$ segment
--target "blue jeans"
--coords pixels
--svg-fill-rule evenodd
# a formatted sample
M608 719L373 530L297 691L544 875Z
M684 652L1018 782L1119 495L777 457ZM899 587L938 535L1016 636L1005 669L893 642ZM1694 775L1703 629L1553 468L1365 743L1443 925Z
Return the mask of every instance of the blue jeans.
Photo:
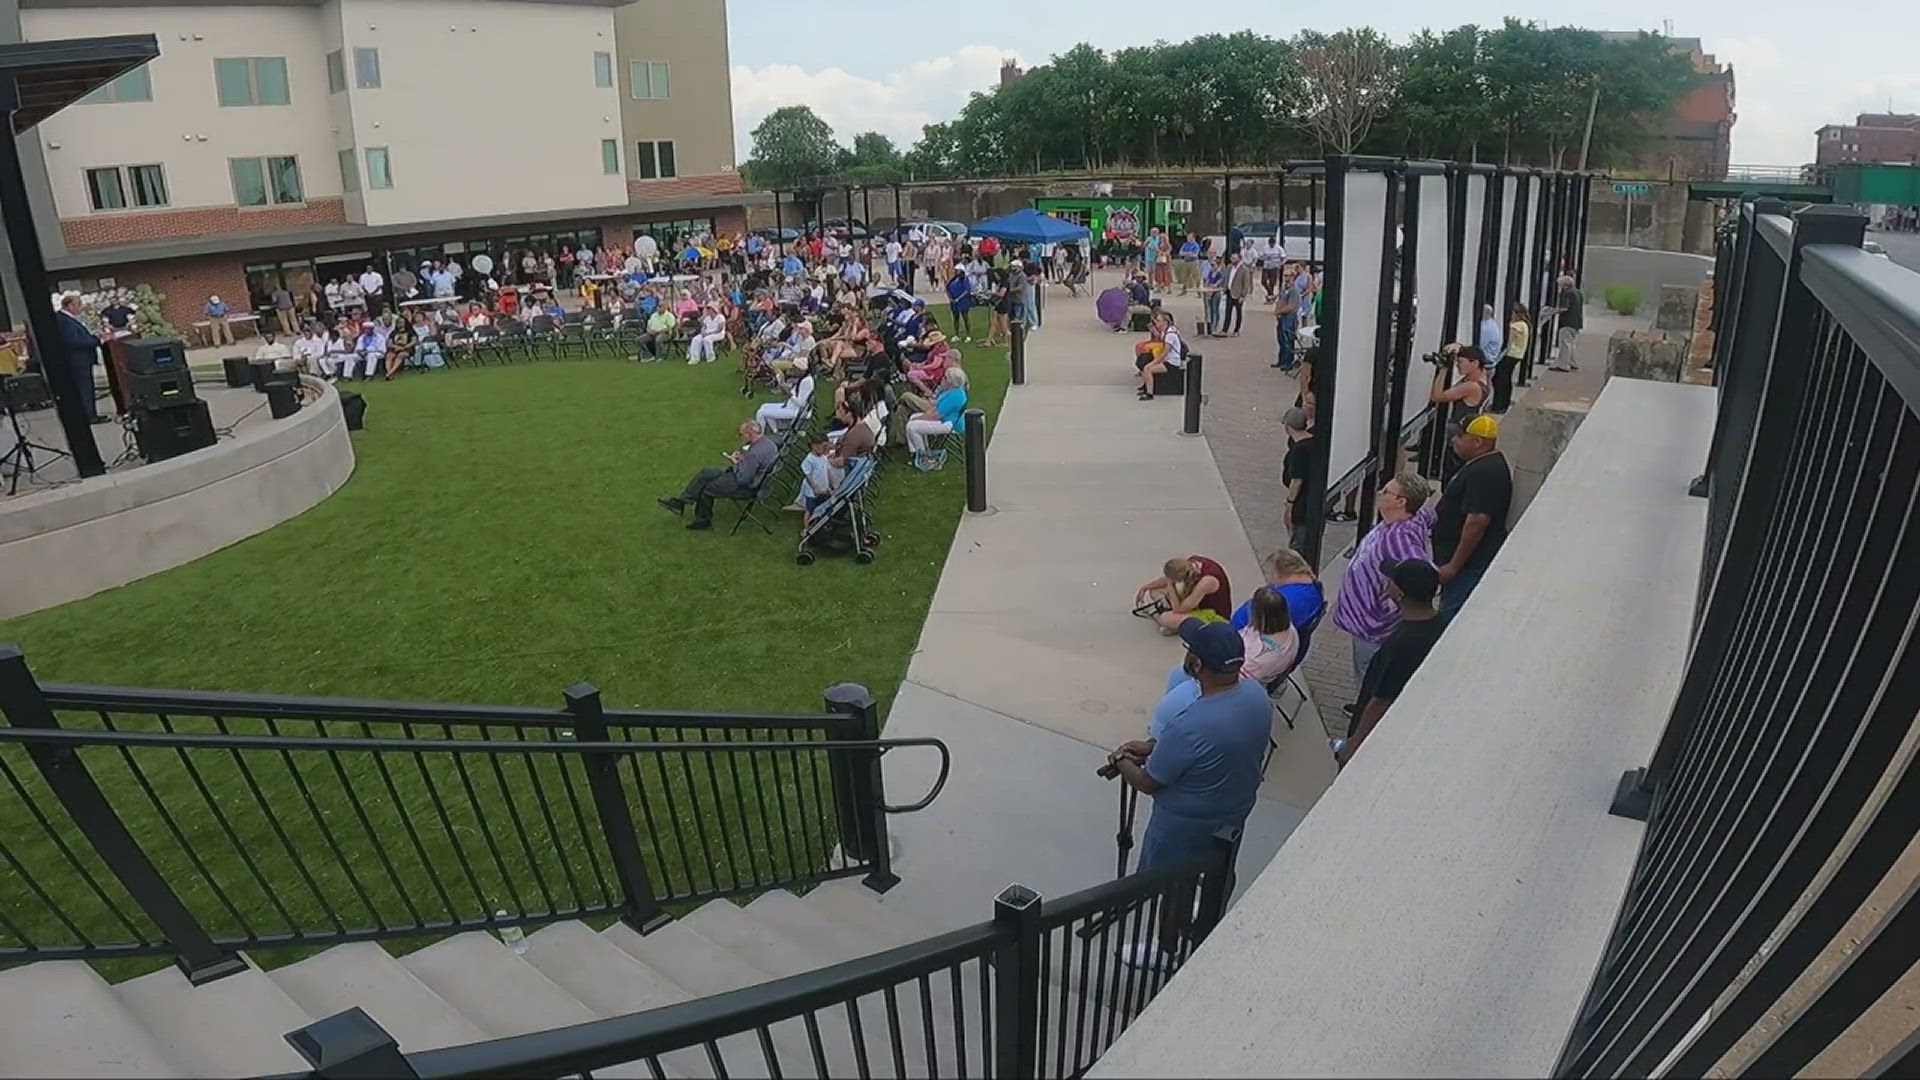
M1457 611L1465 602L1480 582L1486 571L1486 565L1465 567L1453 580L1442 587L1439 598L1441 610L1450 613Z
M1205 311L1207 326L1210 332L1221 333L1224 329L1221 319L1221 308L1222 294L1218 291L1205 294Z
M1294 336L1298 326L1298 317L1296 313L1278 316L1277 323L1278 365L1286 370L1295 367L1298 361L1295 352Z

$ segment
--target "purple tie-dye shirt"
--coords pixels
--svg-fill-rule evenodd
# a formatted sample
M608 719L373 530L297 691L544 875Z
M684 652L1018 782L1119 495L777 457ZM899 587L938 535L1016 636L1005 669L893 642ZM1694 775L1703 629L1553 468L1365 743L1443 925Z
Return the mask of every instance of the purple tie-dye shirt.
M1402 521L1376 524L1360 542L1344 573L1333 614L1334 623L1347 634L1378 644L1390 634L1399 621L1398 606L1385 595L1385 579L1379 568L1384 561L1402 559L1432 560L1430 535L1435 513L1435 502L1430 500L1412 517Z

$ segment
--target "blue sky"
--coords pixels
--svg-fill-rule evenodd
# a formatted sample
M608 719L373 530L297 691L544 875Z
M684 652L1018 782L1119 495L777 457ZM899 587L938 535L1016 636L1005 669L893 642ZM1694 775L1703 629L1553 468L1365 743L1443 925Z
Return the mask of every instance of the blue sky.
M827 118L845 143L859 130L881 130L906 148L924 123L951 118L971 92L993 85L1002 55L1033 64L1084 40L1106 49L1244 28L1283 37L1305 28L1331 30L1368 24L1400 40L1423 27L1442 28L1467 23L1496 24L1507 15L1555 25L1573 23L1600 29L1661 29L1668 19L1673 35L1701 37L1707 50L1735 67L1738 117L1732 150L1735 163L1798 164L1813 156L1813 130L1823 123L1849 121L1858 111L1920 111L1920 63L1914 45L1920 14L1897 0L1838 0L1818 5L1780 0L1697 0L1687 5L1630 0L1574 8L1541 2L1501 3L1467 0L1441 5L1394 0L1358 0L1314 7L1333 15L1298 19L1306 5L1204 3L1184 6L1157 0L729 0L737 151L743 160L751 150L747 132L769 111L783 104L807 103Z

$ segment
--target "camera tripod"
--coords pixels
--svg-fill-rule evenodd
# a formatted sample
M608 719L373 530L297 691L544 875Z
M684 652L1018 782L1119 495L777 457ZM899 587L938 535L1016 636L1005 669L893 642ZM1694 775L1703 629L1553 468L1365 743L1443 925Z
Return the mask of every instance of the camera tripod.
M10 379L0 384L0 409L4 409L14 440L14 446L0 457L0 474L5 474L8 482L7 494L11 496L17 493L23 475L35 479L43 461L36 458L36 452L48 463L59 458L70 456L68 452L30 439L22 426Z

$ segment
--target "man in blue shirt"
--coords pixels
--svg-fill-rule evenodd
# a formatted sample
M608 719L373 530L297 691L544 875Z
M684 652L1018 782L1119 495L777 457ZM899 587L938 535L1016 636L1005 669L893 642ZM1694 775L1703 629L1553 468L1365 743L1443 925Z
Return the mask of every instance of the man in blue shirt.
M1493 305L1487 303L1483 308L1483 316L1478 329L1478 344L1482 357L1486 358L1489 366L1497 362L1503 353L1503 333L1501 325L1495 315Z
M1219 829L1241 827L1256 801L1262 760L1270 738L1273 707L1260 684L1239 678L1245 652L1240 634L1226 624L1189 618L1178 631L1188 650L1184 665L1193 684L1172 687L1156 707L1147 740L1130 741L1113 752L1108 760L1125 783L1154 799L1154 809L1140 846L1139 870L1176 864L1208 852ZM1186 921L1186 906L1176 901L1167 905L1160 932L1160 948L1163 954L1175 953ZM1148 945L1131 951L1122 958L1136 967L1164 966L1169 960Z

